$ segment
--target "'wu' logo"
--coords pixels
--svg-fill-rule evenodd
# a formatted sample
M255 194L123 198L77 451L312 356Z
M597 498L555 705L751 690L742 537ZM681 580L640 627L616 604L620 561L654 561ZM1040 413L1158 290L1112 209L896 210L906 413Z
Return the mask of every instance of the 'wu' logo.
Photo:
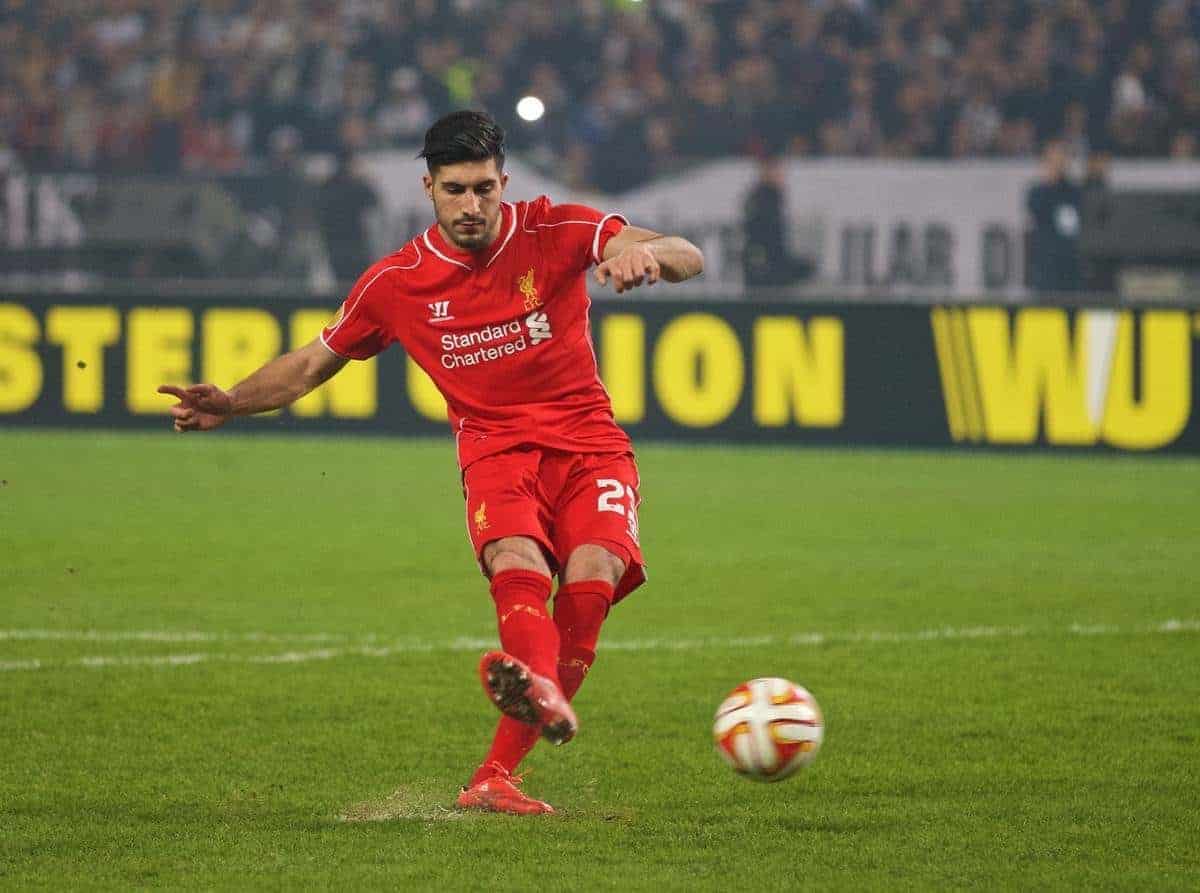
M1191 415L1195 317L1183 310L1079 310L1045 307L1016 309L973 307L932 309L931 323L950 436L958 442L995 444L1106 445L1129 450L1149 450L1169 446L1186 430Z
M530 339L533 345L537 345L546 340L551 339L552 333L546 312L535 312L528 315L525 320L529 333Z
M450 302L447 300L443 301L433 302L427 305L431 314L429 322L440 322L455 319L450 314Z

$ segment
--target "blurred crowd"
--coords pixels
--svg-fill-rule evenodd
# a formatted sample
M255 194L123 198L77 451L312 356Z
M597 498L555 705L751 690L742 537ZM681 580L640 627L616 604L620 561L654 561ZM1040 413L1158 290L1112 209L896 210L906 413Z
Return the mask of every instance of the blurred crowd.
M303 152L341 152L417 144L432 119L456 107L488 108L507 127L513 148L575 185L621 190L700 159L736 154L948 158L1029 156L1055 138L1081 157L1099 149L1120 156L1197 157L1200 134L1200 0L578 0L202 0L0 0L0 143L33 169L231 173L265 168ZM518 119L514 106L526 94L541 98L546 114L534 123Z

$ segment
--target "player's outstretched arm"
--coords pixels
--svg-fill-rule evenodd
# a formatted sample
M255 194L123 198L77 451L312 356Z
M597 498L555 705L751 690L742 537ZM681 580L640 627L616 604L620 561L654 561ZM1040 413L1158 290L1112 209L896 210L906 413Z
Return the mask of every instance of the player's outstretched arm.
M269 362L227 392L211 384L199 384L186 387L161 385L157 392L174 396L181 402L170 408L175 430L181 432L210 430L220 426L233 416L246 415L277 409L290 404L329 379L344 367L348 361L332 353L318 338L308 344Z
M625 226L605 244L602 262L596 268L594 275L600 284L605 285L611 280L616 293L646 284L651 286L661 278L669 282L681 282L700 274L703 269L703 255L695 245L682 237L661 235L651 230L633 226Z

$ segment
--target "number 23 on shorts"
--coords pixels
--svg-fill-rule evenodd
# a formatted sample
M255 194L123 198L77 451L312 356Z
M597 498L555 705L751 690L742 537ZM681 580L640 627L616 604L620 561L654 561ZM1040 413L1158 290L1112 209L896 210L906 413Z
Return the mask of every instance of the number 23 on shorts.
M600 491L597 503L597 510L601 512L612 512L626 517L628 533L636 544L639 540L637 509L638 500L634 487L612 478L601 478L596 480L596 484Z

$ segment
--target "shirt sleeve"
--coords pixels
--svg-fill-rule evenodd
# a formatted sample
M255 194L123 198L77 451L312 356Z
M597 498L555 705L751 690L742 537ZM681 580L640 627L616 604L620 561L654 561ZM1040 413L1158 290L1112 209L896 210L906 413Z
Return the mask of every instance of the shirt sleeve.
M550 205L547 201L543 218L539 225L551 234L556 250L567 264L582 270L602 261L604 248L608 241L629 223L623 216L616 212L605 213L585 205L573 204Z
M372 268L363 274L328 325L322 331L320 337L325 346L337 355L347 359L365 360L381 352L394 340L379 320L378 307L393 287L386 270Z

